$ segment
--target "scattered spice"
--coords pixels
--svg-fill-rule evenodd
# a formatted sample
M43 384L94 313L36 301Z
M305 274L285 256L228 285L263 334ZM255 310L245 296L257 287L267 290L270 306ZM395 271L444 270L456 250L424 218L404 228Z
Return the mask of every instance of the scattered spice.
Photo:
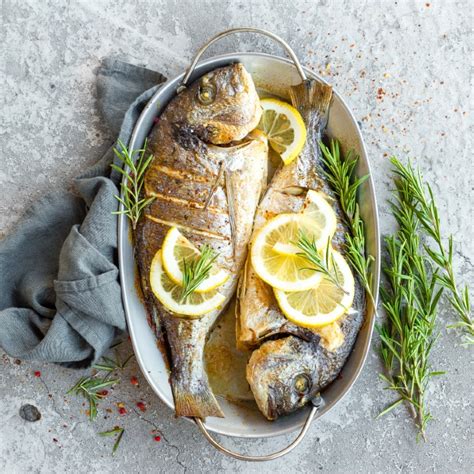
M136 403L137 408L141 411L144 412L146 411L146 406L144 402L141 401Z
M385 92L383 88L381 86L379 89L378 87L377 94L377 98L378 100L382 100L385 94Z
M135 386L138 386L139 384L137 377L133 376L130 379L130 383Z
M154 437L154 439L156 442L160 442L161 440L161 436L158 436L158 435Z
M103 390L97 393L102 397L106 397L108 394L109 393L108 390Z
M34 376L37 377L41 377L41 371L34 371Z

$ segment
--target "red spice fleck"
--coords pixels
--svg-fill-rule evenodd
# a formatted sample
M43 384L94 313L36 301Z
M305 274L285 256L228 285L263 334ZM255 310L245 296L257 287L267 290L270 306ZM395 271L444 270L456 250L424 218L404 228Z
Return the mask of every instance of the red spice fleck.
M144 412L146 411L146 407L145 403L140 401L141 402L137 402L136 405L139 409L140 411Z
M156 442L160 442L161 440L161 436L155 436L154 439Z
M385 93L384 89L380 87L379 89L378 87L377 94L377 99L381 100L385 94Z
M155 124L159 122L159 117L155 117L153 121Z
M34 376L37 377L41 377L41 371L34 371Z
M133 376L130 379L130 383L133 385L137 386L139 383L137 377Z
M99 395L103 397L104 397L108 395L108 390L103 390L97 393L99 394Z
M119 407L118 410L119 414L122 415L123 415L127 414L127 411L125 407Z

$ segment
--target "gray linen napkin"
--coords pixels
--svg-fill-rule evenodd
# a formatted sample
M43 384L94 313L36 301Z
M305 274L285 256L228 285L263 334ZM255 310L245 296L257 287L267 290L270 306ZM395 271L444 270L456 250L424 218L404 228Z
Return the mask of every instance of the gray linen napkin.
M22 359L55 362L75 367L86 366L100 358L120 332L126 328L121 297L116 259L117 245L117 218L112 213L117 207L117 202L113 196L118 193L119 175L111 171L110 165L114 159L113 146L101 159L74 180L75 193L57 192L45 197L31 206L11 234L0 241L0 346L11 356ZM136 120L149 99L165 79L161 74L114 59L105 59L98 71L97 88L98 103L104 118L114 133L118 133L123 143L128 144Z

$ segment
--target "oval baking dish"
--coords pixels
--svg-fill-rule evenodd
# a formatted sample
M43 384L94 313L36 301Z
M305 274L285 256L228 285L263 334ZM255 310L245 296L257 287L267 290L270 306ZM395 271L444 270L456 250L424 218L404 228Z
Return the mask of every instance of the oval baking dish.
M119 218L119 262L124 306L130 335L138 362L148 382L159 397L170 409L174 409L173 398L169 382L169 375L164 358L157 346L156 338L148 323L144 307L137 293L135 285L136 280L133 248L130 239L128 219L121 214ZM301 70L309 77L325 82L321 77L306 68L298 69L293 62L283 58L260 53L236 53L221 55L192 65L186 78L192 80L213 69L240 61L251 74L258 89L269 90L274 94L285 97L288 87L301 81ZM266 420L258 411L237 405L220 398L220 403L226 418L207 418L203 424L208 431L228 436L252 438L277 436L301 429L313 409L309 407L272 422ZM350 389L358 377L363 366L369 349L374 323L374 308L368 303L364 324L359 333L352 352L339 377L321 393L323 402L318 411L313 414L315 419L323 415L333 408ZM354 116L339 94L334 90L326 134L339 140L344 152L353 149L360 157L357 173L361 176L371 172L362 136ZM380 258L377 207L372 179L370 177L361 187L359 198L361 213L365 223L367 250L375 259L372 278L372 294L378 294ZM140 149L154 124L154 120L164 109L182 83L185 73L165 83L149 101L136 124L129 148Z

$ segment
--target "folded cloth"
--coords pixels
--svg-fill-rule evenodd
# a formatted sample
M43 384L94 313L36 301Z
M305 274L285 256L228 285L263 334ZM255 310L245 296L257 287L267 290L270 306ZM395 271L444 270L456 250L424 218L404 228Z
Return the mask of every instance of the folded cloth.
M102 356L118 334L126 328L117 268L117 216L111 213L117 209L117 202L113 195L118 194L119 174L111 171L110 164L114 161L113 145L97 163L74 180L75 193L57 192L40 199L31 206L12 232L0 241L0 346L11 356L22 359L62 363L74 367L85 367ZM98 71L97 86L98 103L106 122L123 143L128 144L136 121L147 102L165 78L159 73L114 59L105 59Z

